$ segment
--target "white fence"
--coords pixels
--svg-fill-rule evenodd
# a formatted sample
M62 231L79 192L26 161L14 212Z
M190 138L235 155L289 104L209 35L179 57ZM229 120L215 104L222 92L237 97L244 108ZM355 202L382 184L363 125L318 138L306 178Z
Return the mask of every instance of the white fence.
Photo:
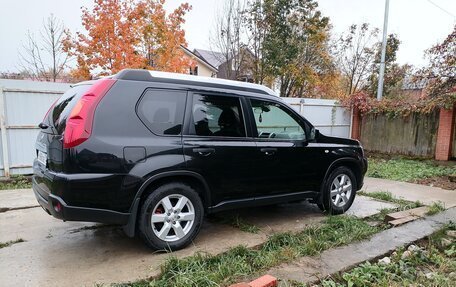
M320 130L322 134L330 136L349 138L351 134L351 111L340 105L334 100L315 99L305 98L281 98L314 125L318 129Z
M70 87L70 84L62 83L38 82L22 80L10 80L0 79L0 123L1 139L0 143L1 147L0 152L0 176L7 176L14 174L28 174L32 173L32 164L33 160L36 156L35 143L39 130L37 126L42 120L49 108L56 99Z
M32 162L36 156L35 143L39 130L37 126L43 119L45 114L54 101L70 88L70 84L62 83L39 82L20 80L10 80L0 79L0 129L1 133L0 142L0 176L8 176L12 174L32 174ZM304 116L318 128L323 134L344 137L350 137L350 112L338 105L332 100L328 100L293 98L282 98L297 111Z

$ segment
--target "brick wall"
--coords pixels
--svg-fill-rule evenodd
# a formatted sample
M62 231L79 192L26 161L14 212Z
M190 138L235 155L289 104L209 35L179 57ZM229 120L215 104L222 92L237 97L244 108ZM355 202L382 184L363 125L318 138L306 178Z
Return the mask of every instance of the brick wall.
M359 111L358 108L354 107L353 110L352 119L352 123L351 138L359 140L360 138L361 120L361 116Z
M451 109L441 109L439 117L439 125L437 137L435 157L436 160L448 160L451 156L453 136L454 115L455 109L454 107Z

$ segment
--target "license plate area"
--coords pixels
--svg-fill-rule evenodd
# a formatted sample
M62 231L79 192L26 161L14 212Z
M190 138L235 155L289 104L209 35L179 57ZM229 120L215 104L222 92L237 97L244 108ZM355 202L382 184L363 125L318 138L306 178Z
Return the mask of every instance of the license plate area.
M41 151L38 151L37 159L38 161L39 162L45 166L46 166L47 160L47 154Z

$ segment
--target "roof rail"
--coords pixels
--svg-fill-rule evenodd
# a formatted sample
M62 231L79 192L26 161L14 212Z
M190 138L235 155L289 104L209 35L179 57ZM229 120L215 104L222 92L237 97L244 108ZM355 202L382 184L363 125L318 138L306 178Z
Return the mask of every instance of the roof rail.
M114 78L122 80L149 81L160 81L165 80L171 82L186 82L193 85L210 85L229 86L236 89L247 90L253 90L260 93L275 96L277 96L275 92L266 86L251 83L215 78L198 76L183 74L148 70L134 69L124 69L114 76Z

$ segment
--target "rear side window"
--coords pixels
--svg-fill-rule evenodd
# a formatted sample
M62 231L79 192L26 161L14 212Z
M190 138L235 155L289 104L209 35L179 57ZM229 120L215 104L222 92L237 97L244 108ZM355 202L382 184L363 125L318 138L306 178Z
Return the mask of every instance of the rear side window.
M137 114L150 131L158 135L177 135L181 134L186 100L186 92L169 90L147 90L141 99L137 108Z
M70 89L66 92L58 99L53 108L49 113L47 120L47 124L54 128L58 134L62 134L65 129L67 119L71 113L72 110L78 101L90 87L90 83L85 85L78 85Z
M194 94L192 108L193 124L191 127L190 133L194 135L203 136L232 137L246 137L245 128L240 101L237 97Z

